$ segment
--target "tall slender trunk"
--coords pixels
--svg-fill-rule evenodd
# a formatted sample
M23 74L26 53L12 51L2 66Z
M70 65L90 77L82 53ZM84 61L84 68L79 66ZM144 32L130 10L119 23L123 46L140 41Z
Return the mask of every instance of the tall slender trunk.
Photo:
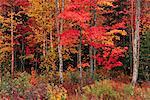
M93 64L94 66L93 61L93 57L92 59L93 53L93 46L90 46L89 52L90 58L90 67L91 69L90 70L91 78L93 78L94 71Z
M62 45L59 44L59 60L60 64L59 65L60 79L61 83L63 83L63 74L62 76L63 68L63 63L62 50ZM60 30L60 34L63 32L63 19L61 19L60 22L61 23ZM64 0L62 0L61 3L62 3L61 12L65 11L64 10ZM58 38L58 43L60 43L60 36Z
M12 52L11 65L11 73L13 79L14 77L14 37L13 33L14 35L13 28L13 9L11 7L11 42Z
M14 50L14 66L17 66L17 52L18 51ZM15 48L14 47L14 49L15 49Z
M37 51L35 54L36 63L35 61L35 69L37 72L38 65L38 61L37 63L38 58Z
M0 84L2 81L2 70L1 61L0 64Z
M92 80L94 77L94 73L96 65L96 60L92 58L93 55L94 57L96 53L96 49L92 46L90 46L89 54L90 56L90 62L91 72L91 76ZM93 16L94 14L92 21L94 23L91 23L91 26L96 26L96 11L95 6L92 12ZM96 0L93 1L96 3Z
M94 69L94 73L96 70L96 59L94 59L94 67L93 65ZM94 51L93 55L95 58L96 54L96 49L94 47L94 49L93 53Z
M131 54L133 54L132 50L133 48L132 47L133 41L132 41L134 37L134 0L131 0L131 34L129 34L129 44L130 42L129 46L129 50L130 64L130 75L132 75L133 71L133 66L132 68L133 64L132 61L133 63L133 55Z
M50 33L50 45L52 51L53 49L53 41L52 30Z
M96 10L95 9L94 16L94 26L96 26L96 22L97 18L96 14ZM94 69L94 73L96 70L96 59L94 59L94 67L93 65ZM94 58L96 55L96 51L97 51L95 47L93 51L94 52L93 54Z
M43 39L44 37L43 42L43 56L46 56L46 33L47 32L43 31Z
M46 55L46 29L44 27L42 32L43 36L43 52L42 50L43 54L44 58ZM44 12L41 12L41 17L42 15L44 20L45 19ZM45 22L43 21L42 20L42 25L45 26ZM46 2L44 1L46 0L42 0L42 3ZM42 4L42 9L44 7Z
M94 10L94 26L97 26L96 21L97 21L96 8ZM93 69L94 67L94 73L96 70L96 59L93 60L94 64ZM96 55L96 51L97 51L95 47L93 50L93 54L94 58ZM96 4L96 0L94 1Z
M82 33L80 31L80 36L79 45L79 49L78 47L79 51L78 49L79 53L79 63L80 75L80 82L81 88L83 86L82 73L82 49L81 51L82 43Z
M136 26L133 42L133 74L132 81L133 85L135 85L138 77L138 73L139 63L139 54L140 40L140 35L139 37L140 29L140 13L141 7L139 6L141 6L140 2L142 2L140 0L136 0L136 13L135 20Z
M21 63L21 67L22 69L20 70L24 71L25 70L24 67L24 58L23 60L24 52L24 43L22 38L22 54Z
M62 46L60 44L60 36L58 36L58 49L59 63L59 72L60 78L60 82L63 83L63 72L62 74L63 70L63 66L62 53ZM61 21L61 25L60 30L59 32L59 22L57 17L59 13L59 6L58 2L60 1L56 0L55 0L56 12L56 26L57 32L58 34L62 32L63 30L63 21ZM62 7L61 9L63 12L64 8L64 0L62 0Z

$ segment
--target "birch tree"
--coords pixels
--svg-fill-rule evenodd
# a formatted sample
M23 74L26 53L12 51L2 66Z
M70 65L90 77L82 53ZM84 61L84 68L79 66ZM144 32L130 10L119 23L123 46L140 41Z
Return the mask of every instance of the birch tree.
M58 36L58 49L59 63L59 72L60 78L60 82L63 83L63 76L62 72L63 70L63 66L62 53L62 46L60 44L60 36ZM63 30L63 20L61 20L61 26L59 29L59 21L57 17L59 13L59 1L57 0L55 0L55 10L56 22L56 26L57 34L61 33ZM63 12L64 8L64 0L62 0L62 7L61 9Z
M141 12L140 14L141 8L141 1L140 0L136 0L136 9L135 22L136 28L135 26L135 31L133 39L133 72L132 83L134 86L137 81L138 75L139 61L139 55L140 41L140 34L139 36L140 30L140 16Z

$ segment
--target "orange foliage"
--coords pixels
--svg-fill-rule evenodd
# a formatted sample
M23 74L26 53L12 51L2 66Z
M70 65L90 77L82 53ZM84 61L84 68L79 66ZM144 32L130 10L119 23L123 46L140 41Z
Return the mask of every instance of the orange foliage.
M37 84L36 73L36 72L32 66L31 71L31 73L30 84L35 85Z
M81 65L83 68L91 66L88 64L90 63L82 63ZM80 64L78 64L77 67L80 68Z
M70 70L72 72L76 71L76 69L71 67L70 65L67 69L68 70Z

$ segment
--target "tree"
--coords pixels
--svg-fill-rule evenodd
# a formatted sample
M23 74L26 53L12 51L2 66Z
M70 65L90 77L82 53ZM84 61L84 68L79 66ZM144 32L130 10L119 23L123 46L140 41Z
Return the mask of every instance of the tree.
M12 50L12 54L11 67L11 72L13 78L14 76L14 38L13 25L14 27L13 20L13 10L11 6L11 44ZM11 3L12 3L12 2L11 1Z
M138 0L136 2L136 9L135 22L136 28L135 26L135 31L133 39L133 72L132 83L134 86L137 81L138 75L139 61L139 56L140 42L140 16L141 12L140 14L141 10L141 2L142 1Z
M63 83L63 73L62 75L63 70L63 66L62 53L62 47L60 43L60 36L58 36L58 49L59 63L59 70L60 78L60 82ZM61 18L61 25L59 29L59 21L57 17L59 14L59 1L57 0L55 0L55 4L56 8L55 7L56 11L55 9L56 17L56 26L57 34L62 33L63 29L63 21ZM64 8L64 0L62 0L61 4L62 3L61 11L63 12Z
M62 45L60 45L60 36L58 37L58 41L59 45L58 43L59 47L58 49L59 53L59 64L60 62L59 66L59 70L61 83L63 83L63 74L62 76L63 68L63 63L62 50ZM63 19L61 19L60 33L64 32L63 31ZM62 4L61 8L61 12L65 11L64 10L64 0L62 0L61 3Z
M96 60L92 58L94 57L91 56L95 56L96 52L96 49L91 46L90 45L89 50L90 61L91 73L91 78L93 78L94 74L94 70L96 66ZM91 26L96 26L96 7L94 4L94 6L91 7L91 12L93 16L93 18L91 18L91 24L90 22ZM94 0L95 5L96 3L97 3L96 0Z
M106 28L103 27L101 22L101 25L94 26L90 26L89 22L91 21L89 20L93 20L91 16L92 14L90 13L91 7L94 7L95 9L95 2L94 4L91 0L87 1L83 1L79 0L80 1L72 1L66 8L59 16L59 17L64 19L70 21L71 25L70 24L71 28L70 31L65 31L61 36L61 40L64 42L61 42L63 46L69 45L74 44L72 45L78 44L78 67L80 70L80 78L82 78L82 60L81 47L82 47L86 44L99 50L103 50L98 52L94 57L90 52L91 59L95 58L96 59L98 63L97 65L103 66L105 68L109 70L116 67L121 66L123 66L122 62L119 61L120 57L122 57L124 56L124 52L126 52L127 48L126 46L126 48L116 45L115 39L117 41L121 40L119 35L125 36L126 34L125 27L125 23L121 21L122 22L117 23L117 20L114 20L115 23L109 26L106 25ZM93 72L93 66L91 66L91 76ZM111 3L105 2L104 4L107 3L112 6ZM91 65L93 65L92 59L91 61ZM104 9L104 13L107 13L105 11ZM80 33L76 32L74 31L80 31L78 32ZM118 50L118 53L115 52ZM73 32L72 30L73 28L74 30ZM106 23L109 24L111 23Z
M125 57L124 56L125 51L126 53L127 47L124 47L124 48L120 46L115 45L115 44L114 40L116 39L117 40L121 40L118 38L120 37L115 34L117 33L118 35L118 33L124 36L125 34L126 36L126 32L121 30L112 30L109 32L107 32L105 28L101 26L94 26L96 27L91 27L85 32L87 33L86 38L88 42L92 46L98 50L98 53L93 57L97 60L98 64L97 65L101 66L108 70L110 70L114 68L119 66L123 66L122 62L119 61L119 58ZM89 41L93 40L92 41L92 42Z
M27 44L35 51L31 54L33 54L33 59L31 59L33 63L36 67L37 68L38 66L38 64L41 69L45 69L46 67L46 72L48 73L52 67L53 70L56 60L55 51L56 51L54 47L55 43L56 43L55 38L54 39L55 34L53 34L54 26L54 1L46 0L29 0L30 6L27 10L26 8L27 14L29 17L28 23L30 28L32 29L33 33L32 37L30 38L30 43ZM41 54L42 52L42 56ZM31 39L32 38L32 41Z
M13 79L14 75L14 29L13 31L14 25L14 21L13 20L14 16L14 12L13 11L14 5L12 5L13 0L12 2L12 0L7 0L9 1L4 1L0 2L3 4L1 5L4 12L5 9L5 11L10 11L6 13L10 13L10 18L9 16L10 20L10 24L12 25L10 25L11 39L11 50L12 48L11 53L11 74ZM10 10L8 10L8 9L9 9Z
M78 43L78 47L77 45L78 51L78 67L80 71L80 77L81 87L82 85L82 53L81 55L82 49L81 51L82 45L82 41L83 31L85 31L88 26L88 25L87 21L88 23L90 19L90 15L89 10L91 4L92 4L90 0L86 1L87 0L80 1L82 0L76 0L78 1L72 0L74 1L71 1L69 5L66 8L59 16L59 17L64 19L67 20L72 21L70 22L75 24L71 24L71 28L72 28L73 28L73 32L72 29L70 29L70 31L71 33L69 34L74 36L76 32L77 33L76 36L73 38L77 39L75 37L78 37L79 40L75 42ZM72 40L71 38L70 40ZM73 15L75 16L72 16Z
M23 1L14 0L16 1L12 0L2 0L0 3L2 4L0 5L2 10L1 12L1 16L2 15L4 19L2 24L3 32L4 33L9 34L10 32L10 35L11 39L10 37L11 44L10 42L11 46L11 72L12 78L14 77L14 66L15 68L14 59L14 50L15 52L14 47L15 43L14 38L17 38L13 35L15 34L14 29L16 28L17 20L14 18L20 14L20 12L19 8L21 8L22 6L22 8L26 6L26 7L30 4L26 1L28 0L21 0ZM9 47L10 45L7 44L7 47ZM6 40L6 41L10 41L8 40L10 39Z
M140 64L138 74L138 80L144 80L149 81L150 79L150 73L149 75L150 69L149 67L150 63L150 51L149 53L150 47L150 43L149 45L150 37L150 33L149 35L150 29L149 25L150 21L150 11L148 6L150 2L149 0L142 0L141 3L141 20L140 25L141 23L140 28L141 30L140 31L141 35L140 33L140 41L141 39L140 44Z
M52 29L53 24L52 19L53 21L52 17L53 13L52 11L54 7L53 6L54 3L49 1L50 0L29 0L29 2L31 6L30 7L29 6L27 10L28 16L35 20L35 24L37 25L33 26L32 25L32 30L34 31L36 36L34 36L38 41L38 42L43 44L41 44L43 56L46 56L47 48L48 48L47 45L48 38L47 40L48 33L53 34L51 33L50 33ZM52 34L51 37L52 39Z
M132 47L133 43L132 41L134 34L134 0L131 0L131 16L130 14L131 18L131 28L130 41L130 45L129 43L130 49L129 47L130 51L129 50L130 54L130 74L132 74L133 66L132 68L133 64L132 62L134 61L132 61L133 55L132 56L133 51L132 53L133 49Z

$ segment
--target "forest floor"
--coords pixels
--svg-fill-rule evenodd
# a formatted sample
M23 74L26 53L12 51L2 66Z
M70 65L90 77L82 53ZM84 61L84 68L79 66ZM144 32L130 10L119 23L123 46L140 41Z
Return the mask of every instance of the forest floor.
M121 93L121 95L117 95L120 97L115 96L117 97L115 99L110 96L109 98L109 94L105 93L107 94L101 97L102 96L98 96L97 98L97 93L95 92L100 91L97 89L101 89L96 87L98 86L95 86L95 87L97 90L98 91L92 92L92 89L89 91L87 92L90 92L86 94L84 89L84 91L76 92L77 90L80 86L80 84L70 84L64 83L63 86L67 91L68 95L67 100L83 100L83 96L85 96L85 94L87 98L84 100L150 100L150 82L145 82L137 83L134 89L133 88L133 92L131 88L129 88L131 84L130 82L123 79L121 80L123 81L121 81L117 79L114 79L110 80L105 80L107 81L112 83L113 84L106 83L106 85L111 85L110 88L113 87L114 91L115 89L116 91ZM89 87L91 88L90 86L94 86L95 84L95 82L84 84L84 87ZM146 93L146 95L145 96L141 94L143 94ZM122 87L123 85L124 87L124 88ZM103 93L105 91L104 89ZM128 99L126 97L127 95ZM107 88L107 86L105 87ZM105 90L107 91L107 89ZM124 94L123 92L124 90ZM107 97L108 95L108 99ZM108 90L109 92L109 89ZM82 94L83 92L83 95Z
M132 78L127 75L119 73L117 75L113 73L116 76L112 78L108 77L106 73L104 74L100 74L96 73L95 75L95 79L91 79L89 75L84 75L83 73L83 77L82 84L80 83L78 75L78 72L72 72L67 75L64 75L64 82L63 84L59 84L59 76L53 76L53 78L48 75L44 76L38 75L31 75L25 72L21 72L15 75L17 76L13 79L8 75L3 78L3 81L0 82L0 100L150 100L150 82L140 81L133 87L131 84L131 79ZM53 74L56 75L56 74L57 73Z

